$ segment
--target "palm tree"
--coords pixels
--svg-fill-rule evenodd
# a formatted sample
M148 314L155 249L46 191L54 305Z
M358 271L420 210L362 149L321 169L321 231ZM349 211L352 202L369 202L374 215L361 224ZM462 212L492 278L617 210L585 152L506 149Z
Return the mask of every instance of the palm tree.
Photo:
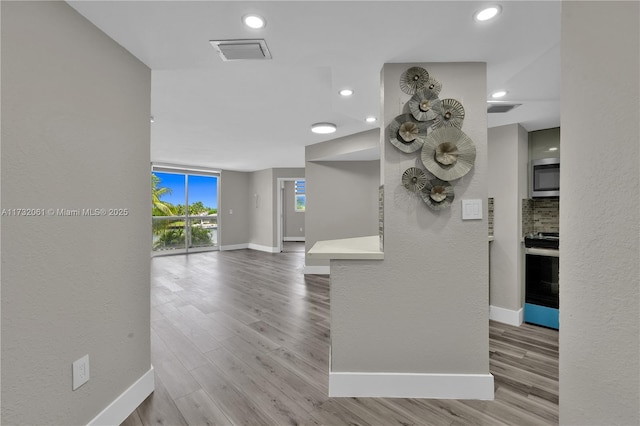
M174 214L175 207L169 203L161 201L160 199L162 195L170 194L172 189L164 187L158 187L160 180L156 175L152 173L152 203L153 215L173 216Z

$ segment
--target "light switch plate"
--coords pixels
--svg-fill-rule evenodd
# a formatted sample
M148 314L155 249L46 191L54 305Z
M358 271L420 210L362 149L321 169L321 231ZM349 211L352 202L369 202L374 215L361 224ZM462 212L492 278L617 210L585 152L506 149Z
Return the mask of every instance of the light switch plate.
M473 220L482 219L482 213L483 209L482 204L482 199L471 199L467 200L462 200L462 220Z
M89 364L89 357L90 356L86 355L81 358L73 362L72 375L72 390L75 390L81 386L88 381L90 377Z

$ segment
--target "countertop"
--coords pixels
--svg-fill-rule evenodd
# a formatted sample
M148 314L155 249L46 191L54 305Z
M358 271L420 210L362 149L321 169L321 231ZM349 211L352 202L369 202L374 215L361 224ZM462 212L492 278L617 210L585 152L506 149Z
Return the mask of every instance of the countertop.
M380 249L379 235L371 236L342 239L319 241L314 244L307 254L309 258L316 259L343 259L366 260L380 260L384 259L384 254Z
M380 251L379 235L332 240L317 241L308 252L307 255L310 259L342 259L365 260L380 260L384 259L384 252ZM489 236L489 242L493 241L493 236Z

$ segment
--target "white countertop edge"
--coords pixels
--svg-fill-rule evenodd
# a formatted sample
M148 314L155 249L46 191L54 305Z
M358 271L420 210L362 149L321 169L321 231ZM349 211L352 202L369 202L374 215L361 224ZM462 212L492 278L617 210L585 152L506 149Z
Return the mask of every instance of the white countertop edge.
M559 250L557 249L532 248L531 248L525 248L525 254L538 255L542 256L555 257L559 257Z
M308 257L314 259L337 259L372 260L380 260L384 259L384 252L380 251L380 246L379 235L332 240L317 241L307 253Z
M346 260L350 259L359 260L384 260L384 252L379 250L379 236L375 235L373 236L359 237L343 239L317 241L307 253L308 258L313 259L342 259ZM488 236L489 242L494 240L494 236Z

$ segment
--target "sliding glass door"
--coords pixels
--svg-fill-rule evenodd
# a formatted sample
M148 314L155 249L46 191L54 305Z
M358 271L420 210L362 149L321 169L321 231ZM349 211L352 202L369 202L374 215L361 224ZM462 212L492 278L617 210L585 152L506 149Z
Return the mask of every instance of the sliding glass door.
M153 238L152 245L152 251L156 254L183 253L198 251L216 250L218 246L218 192L219 176L214 173L203 173L187 171L181 171L154 167L152 174L152 196L153 200L152 215Z

